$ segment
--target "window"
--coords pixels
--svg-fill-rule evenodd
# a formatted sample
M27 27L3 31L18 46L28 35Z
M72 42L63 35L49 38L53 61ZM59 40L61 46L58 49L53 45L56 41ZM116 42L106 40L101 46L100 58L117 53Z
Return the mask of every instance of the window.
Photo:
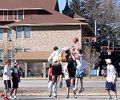
M0 49L0 61L3 60L3 49Z
M24 27L24 37L26 38L30 38L31 28L32 27Z
M16 48L16 52L22 52L24 50L21 48Z
M23 11L21 10L22 11L18 11L18 20L20 20L24 19L23 16Z
M3 40L3 29L0 29L0 40Z
M11 30L8 30L8 39L11 40L12 40L12 34Z
M10 50L8 50L8 59L11 59L12 57L12 51Z
M24 52L29 52L30 50L30 48L26 48L25 47Z
M15 18L14 16L15 20L20 20L24 19L24 11L22 10L18 10L20 11L14 11L14 14Z
M23 28L24 27L16 27L16 38L22 38Z

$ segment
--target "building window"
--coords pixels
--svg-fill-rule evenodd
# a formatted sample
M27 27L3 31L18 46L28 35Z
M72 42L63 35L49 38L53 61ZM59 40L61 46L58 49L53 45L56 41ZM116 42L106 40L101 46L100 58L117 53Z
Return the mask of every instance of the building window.
M3 29L0 29L0 40L3 40Z
M24 11L22 10L18 10L20 11L14 11L14 14L15 18L14 16L15 20L20 20L24 19Z
M24 52L30 52L30 48L24 48Z
M16 27L16 38L22 38L23 28L24 27Z
M8 59L11 59L12 57L12 51L10 50L8 50Z
M24 38L30 38L31 28L32 27L24 27Z
M3 49L0 49L0 62L3 61Z
M20 20L24 19L23 15L24 15L23 11L21 10L19 11L18 12L18 20Z
M16 48L16 52L22 52L24 50L21 48Z
M8 30L8 39L11 40L12 40L12 34L11 30Z

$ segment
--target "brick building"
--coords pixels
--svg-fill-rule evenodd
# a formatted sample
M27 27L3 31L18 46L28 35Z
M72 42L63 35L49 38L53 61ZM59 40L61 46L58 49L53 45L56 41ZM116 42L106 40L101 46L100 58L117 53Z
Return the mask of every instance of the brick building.
M78 37L79 39L79 43L80 49L82 45L81 43L81 39L82 35L86 34L86 35L90 34L90 30L88 25L89 24L85 22L85 19L79 16L79 17L75 15L74 18L71 18L58 12L55 10L56 4L56 0L1 0L0 3L0 61L2 66L4 59L11 59L13 58L21 62L23 69L25 69L25 76L29 75L28 74L28 71L34 70L38 71L38 72L35 73L39 73L38 68L41 72L44 68L43 65L46 66L47 59L54 46L57 46L61 48L63 47L72 45L72 43L71 39L74 37ZM37 76L37 75L38 74L34 75Z

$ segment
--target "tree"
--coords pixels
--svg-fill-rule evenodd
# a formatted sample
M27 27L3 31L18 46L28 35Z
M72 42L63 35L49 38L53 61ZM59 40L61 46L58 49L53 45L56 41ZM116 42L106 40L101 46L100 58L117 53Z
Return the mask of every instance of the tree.
M99 29L100 30L99 33L101 35L111 33L109 32L113 29L109 28L107 28L111 26L106 25L114 22L120 18L120 14L118 18L118 16L117 12L118 12L116 8L116 4L115 1L111 0L72 0L70 3L71 8L79 15L86 18L88 22L91 26L94 33L94 21L97 20L97 26Z

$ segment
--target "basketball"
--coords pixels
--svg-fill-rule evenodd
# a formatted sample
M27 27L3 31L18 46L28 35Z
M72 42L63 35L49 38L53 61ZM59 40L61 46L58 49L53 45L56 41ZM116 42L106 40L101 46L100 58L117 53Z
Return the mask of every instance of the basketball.
M74 39L73 37L73 42L76 43L78 42L78 38L76 36Z

